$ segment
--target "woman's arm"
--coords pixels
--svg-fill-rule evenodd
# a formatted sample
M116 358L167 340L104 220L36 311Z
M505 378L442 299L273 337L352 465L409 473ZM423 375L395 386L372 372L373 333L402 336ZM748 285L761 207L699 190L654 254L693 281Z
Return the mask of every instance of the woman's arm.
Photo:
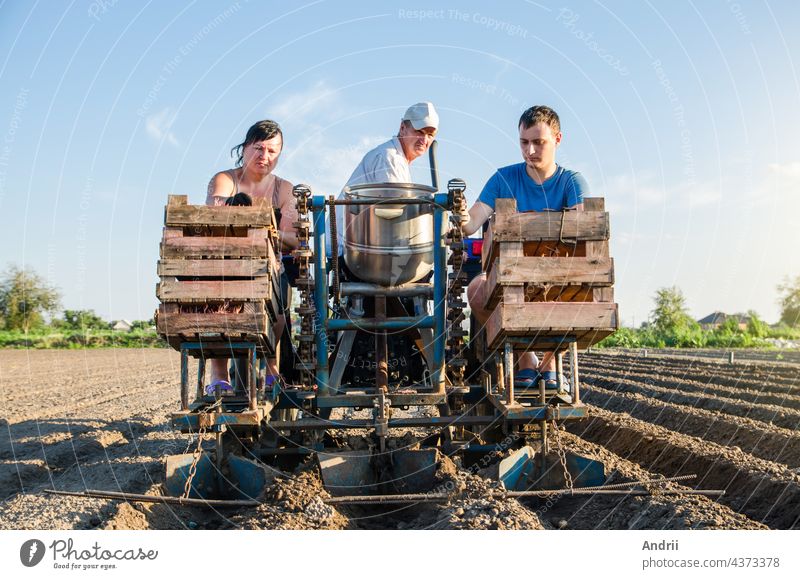
M222 171L213 176L209 183L207 191L206 205L213 206L218 206L225 205L225 201L235 193L234 188L234 183L232 178L228 172Z
M298 214L296 208L296 201L292 193L292 184L282 179L279 190L279 207L281 214L280 222L278 227L281 243L281 247L284 251L296 248L299 244L294 224L298 219Z

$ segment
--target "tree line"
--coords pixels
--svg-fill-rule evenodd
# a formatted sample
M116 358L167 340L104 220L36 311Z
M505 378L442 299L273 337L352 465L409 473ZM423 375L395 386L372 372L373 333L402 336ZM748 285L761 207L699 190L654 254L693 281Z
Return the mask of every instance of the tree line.
M678 287L659 288L654 297L654 307L649 320L637 329L623 328L605 340L600 345L624 347L747 347L762 344L765 337L800 339L800 274L792 279L787 279L777 287L781 316L779 324L773 328L761 320L756 312L750 310L746 329L740 329L738 319L730 318L714 329L705 330L689 315L685 298ZM11 264L0 277L0 331L31 333L46 330L71 334L70 343L87 344L78 334L96 333L110 330L110 325L91 310L63 310L61 317L57 317L61 304L60 292L35 272ZM140 320L132 323L132 328L138 334L145 332L153 325L153 320ZM0 340L0 347L7 344Z
M792 280L788 280L777 287L779 294L778 302L781 308L781 318L777 325L771 326L762 320L753 309L744 314L736 314L728 317L713 327L704 328L689 315L685 298L680 288L675 286L658 289L653 298L654 306L649 319L638 328L622 328L601 342L600 347L622 347L626 348L645 347L727 348L736 347L753 347L770 345L767 339L800 339L800 274ZM746 326L742 329L740 321L747 319Z
M61 310L61 297L60 292L35 272L21 268L11 264L0 277L0 329L13 332L30 333L48 329L69 332L73 331L110 330L112 325L100 317L92 310ZM139 320L132 322L132 330L146 330L153 325L153 320ZM61 317L56 316L61 311Z

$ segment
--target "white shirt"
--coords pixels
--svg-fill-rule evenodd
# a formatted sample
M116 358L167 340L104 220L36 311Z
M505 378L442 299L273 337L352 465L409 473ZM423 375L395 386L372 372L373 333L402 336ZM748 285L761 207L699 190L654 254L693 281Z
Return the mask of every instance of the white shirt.
M368 183L380 183L384 182L399 183L411 183L410 165L404 154L398 137L393 137L392 139L374 148L365 155L348 180L346 186L351 186Z
M370 183L411 183L410 163L405 156L399 138L395 137L367 152L346 183L346 187ZM345 206L336 206L336 213L337 235L340 255L343 250L345 221L344 216ZM330 230L329 226L326 238L326 246L327 254L331 255ZM339 194L338 199L344 199L344 191Z

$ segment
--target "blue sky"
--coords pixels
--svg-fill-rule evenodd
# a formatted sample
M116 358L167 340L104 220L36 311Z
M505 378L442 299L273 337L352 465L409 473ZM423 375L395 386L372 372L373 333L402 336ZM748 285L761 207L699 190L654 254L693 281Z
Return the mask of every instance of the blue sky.
M612 220L612 254L616 260L616 294L624 324L641 323L649 313L656 288L675 284L683 290L693 315L754 309L770 322L778 319L776 284L800 271L797 216L800 212L800 81L798 71L800 7L794 2L500 2L195 2L189 4L103 0L67 2L4 2L0 4L0 143L0 266L13 263L34 269L62 290L64 308L93 309L105 318L147 319L155 308L156 263L166 196L186 193L194 203L202 203L210 175L233 165L230 152L253 122L266 117L281 122L286 144L277 173L293 182L308 182L317 193L337 193L364 152L393 134L407 105L431 99L440 111L439 163L443 181L455 175L466 180L471 202L497 167L520 161L515 121L528 105L549 104L561 114L564 139L558 155L562 165L585 174L594 195L604 195ZM427 180L421 161L414 175Z

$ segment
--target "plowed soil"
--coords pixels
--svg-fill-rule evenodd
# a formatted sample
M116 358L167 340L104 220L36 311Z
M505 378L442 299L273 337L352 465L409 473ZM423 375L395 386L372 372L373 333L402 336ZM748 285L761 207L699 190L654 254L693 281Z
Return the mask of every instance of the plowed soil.
M164 456L185 452L192 440L170 429L167 416L178 407L179 355L171 350L137 350L39 351L0 350L0 393L2 404L0 439L0 528L29 529L383 529L767 529L800 528L800 366L777 362L731 363L592 352L581 357L582 400L591 408L592 418L570 423L561 436L568 449L604 462L609 483L695 474L695 480L664 485L666 489L724 489L723 497L653 493L647 496L596 495L517 500L493 497L497 484L461 467L458 458L444 463L449 488L461 491L448 503L429 503L396 507L331 507L314 463L305 464L267 488L265 503L255 509L215 510L44 495L44 489L78 491L89 488L161 495Z

